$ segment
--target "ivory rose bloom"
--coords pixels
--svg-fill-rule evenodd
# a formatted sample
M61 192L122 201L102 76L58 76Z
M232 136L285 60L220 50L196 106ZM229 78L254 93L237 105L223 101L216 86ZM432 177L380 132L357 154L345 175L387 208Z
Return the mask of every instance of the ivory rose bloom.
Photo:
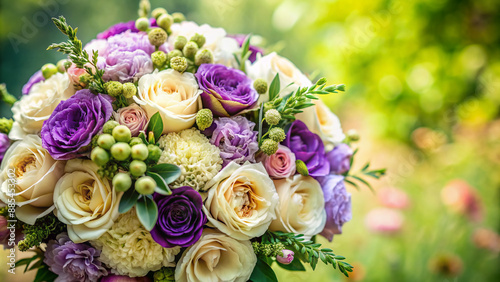
M260 236L267 230L272 220L276 218L276 207L278 203L278 197L272 181L261 163L254 164L246 163L243 165L231 162L212 179L206 184L205 188L208 188L208 192L203 209L210 223L224 233L238 240L242 240Z
M146 113L141 107L134 103L126 107L121 108L116 112L113 115L115 119L119 124L127 126L131 131L132 136L138 136L141 131L145 130L148 123L148 118Z
M73 242L78 243L99 238L104 233L111 227L119 215L118 210L119 201L122 193L118 193L113 189L110 181L100 178L97 173L98 167L92 160L72 159L67 162L64 171L65 174L60 178L55 187L54 194L54 202L56 209L56 214L59 220L68 226L68 235Z
M277 211L278 218L271 223L269 229L273 231L281 231L299 234L303 234L307 239L319 233L324 229L326 222L325 202L322 190L320 184L313 178L309 176L303 176L298 174L292 178L273 180L280 199Z
M0 169L0 198L3 202L8 203L12 193L18 206L16 210L16 215L18 219L29 224L33 225L37 219L50 213L54 209L53 198L54 189L56 184L63 172L65 162L59 161L55 161L50 155L47 150L42 147L42 142L40 137L36 135L27 135L22 141L18 141L13 144L6 153Z
M257 262L257 258L249 240L240 241L218 232L206 230L198 242L186 250L180 259L175 270L175 281L179 282L194 281L229 281L244 282L248 281Z
M57 73L46 80L35 84L32 86L28 95L23 95L21 99L14 104L12 108L14 122L12 129L9 134L9 138L13 140L21 140L28 134L39 134L41 130L44 121L48 119L58 104L63 100L65 100L72 96L75 92L66 73Z
M193 74L186 72L182 74L172 69L169 69L158 72L156 69L152 74L143 75L139 80L138 95L134 97L135 102L145 109L149 118L159 111L163 120L164 128L162 133L177 132L191 127L194 125L196 114L201 107L201 103L200 94L203 92L198 88L198 84Z

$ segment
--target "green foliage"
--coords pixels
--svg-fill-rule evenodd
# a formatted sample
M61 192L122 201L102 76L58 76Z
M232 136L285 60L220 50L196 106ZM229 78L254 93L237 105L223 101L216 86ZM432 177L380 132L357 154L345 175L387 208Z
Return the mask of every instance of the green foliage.
M66 229L66 225L62 223L58 220L56 216L51 213L44 217L37 219L34 225L26 224L23 225L23 233L25 234L25 238L18 243L18 247L20 251L26 251L33 247L38 247L42 243L46 243L49 239L54 238L58 234L64 232Z
M245 72L246 62L250 56L251 54L251 52L249 52L249 48L250 44L251 34L247 36L240 50L239 54L233 54L236 61L239 66L240 70L242 70L244 72Z
M148 132L153 132L155 142L157 142L161 136L161 135L163 131L163 122L161 116L159 112L156 112L151 118L148 124L147 131Z
M33 281L36 282L53 282L58 276L54 273L50 271L48 266L43 262L44 254L40 249L36 249L32 251L36 253L32 257L26 258L21 259L16 262L16 268L21 266L25 266L23 273L33 270L38 270Z
M158 217L158 209L156 204L151 195L146 195L138 199L136 205L136 212L139 220L145 228L149 231L151 231L155 225Z
M273 270L270 266L268 266L270 265L260 258L257 258L257 263L251 275L250 280L250 281L257 282L278 282L276 275Z

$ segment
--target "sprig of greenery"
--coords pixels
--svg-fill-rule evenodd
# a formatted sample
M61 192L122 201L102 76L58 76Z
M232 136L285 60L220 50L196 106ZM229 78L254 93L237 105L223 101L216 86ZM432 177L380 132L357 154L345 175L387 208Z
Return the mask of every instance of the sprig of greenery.
M73 29L66 21L65 17L61 16L58 18L52 18L52 20L56 26L64 35L68 36L69 40L65 42L51 44L47 49L48 50L56 49L60 52L69 55L70 60L79 68L85 69L90 76L89 88L99 93L105 93L104 82L102 77L105 71L97 67L98 51L94 50L91 58L90 59L88 52L82 48L82 42L78 39L76 35L78 28ZM94 68L92 69L89 65L90 65Z
M26 224L23 225L23 233L25 234L25 238L18 243L18 247L20 251L26 251L35 246L38 247L42 243L46 243L49 239L66 230L66 226L58 220L56 216L51 213L44 217L37 219L34 225Z
M25 269L24 269L23 273L33 270L38 270L33 281L36 282L52 282L59 276L54 273L50 271L48 266L43 262L44 258L44 252L37 248L37 249L33 250L34 256L27 258L23 258L16 262L15 266L18 267L25 265Z
M356 189L360 189L358 181L359 182L365 185L373 192L374 190L371 184L363 177L370 177L375 179L379 179L386 174L386 169L370 169L370 163L366 163L361 170L356 173L351 173L351 170L345 173L345 182L353 185ZM352 167L355 154L359 151L356 149L353 154L350 161L350 167Z
M321 248L321 244L305 239L303 234L296 234L277 231L275 232L268 231L262 236L262 241L267 241L274 244L281 243L285 245L287 249L294 251L296 257L298 257L302 262L309 263L314 270L319 260L326 264L331 264L334 269L340 269L338 270L348 277L348 272L352 272L353 266L344 261L345 257L334 254L332 250L327 248Z
M245 68L246 66L246 62L252 54L249 50L251 35L250 33L246 38L241 48L240 54L234 53L233 55L240 68L243 72L246 72Z

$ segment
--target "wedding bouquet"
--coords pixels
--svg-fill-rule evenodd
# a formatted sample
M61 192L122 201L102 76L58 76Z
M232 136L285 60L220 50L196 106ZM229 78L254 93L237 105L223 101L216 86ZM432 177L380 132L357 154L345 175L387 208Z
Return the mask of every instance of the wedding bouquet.
M367 183L359 174L350 173L354 152L350 147L358 136L343 133L339 120L317 97L344 90L344 85L327 85L324 78L313 82L285 58L254 45L251 36L229 35L222 29L187 21L181 13L168 14L162 7L153 10L150 17L148 2L142 1L138 20L113 26L85 45L77 38L76 32L62 16L53 20L58 29L68 37L68 41L48 46L68 55L68 59L45 65L31 77L23 89L23 96L18 102L2 87L2 100L12 103L13 120L0 119L0 154L3 158L0 173L0 198L5 205L0 211L0 237L6 247L35 252L33 257L18 260L11 268L25 266L25 270L37 270L36 281L276 281L272 263L288 270L305 270L303 263L308 263L314 268L319 261L337 268L346 275L353 269L342 257L316 243L318 233L331 241L334 235L341 233L343 224L351 219L351 198L343 183ZM359 173L377 178L383 174L384 170L369 170L368 164Z

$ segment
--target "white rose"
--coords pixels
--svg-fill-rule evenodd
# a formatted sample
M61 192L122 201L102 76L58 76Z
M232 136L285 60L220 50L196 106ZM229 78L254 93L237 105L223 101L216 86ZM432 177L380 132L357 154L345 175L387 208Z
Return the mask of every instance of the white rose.
M48 119L58 104L63 100L65 100L72 96L75 92L74 88L70 83L67 73L56 73L48 79L33 85L28 95L23 95L20 100L15 103L12 108L14 122L12 129L9 134L9 138L13 140L21 140L28 134L36 134L40 133L44 121Z
M248 281L257 262L257 258L249 240L240 241L218 232L205 230L199 241L185 251L177 264L175 271L175 281L181 282L190 281L239 281L244 282Z
M304 238L309 238L319 233L323 230L326 223L326 213L323 193L320 184L313 178L309 176L295 175L293 178L274 180L274 183L279 196L279 204L277 210L278 219L274 220L268 228L273 231L283 231L298 234L304 234Z
M67 162L64 171L65 174L60 178L55 187L54 196L54 202L58 219L65 224L67 224L68 234L71 240L77 243L97 239L111 227L119 215L118 208L119 203L122 193L118 193L113 189L110 181L106 179L102 179L97 173L98 167L92 160L72 159Z
M205 201L203 209L210 223L221 231L236 239L242 240L260 236L267 230L272 220L276 218L276 207L278 203L278 197L272 181L261 163L254 164L246 163L242 165L231 162L204 186L209 189L207 197Z
M335 146L341 143L345 139L345 135L343 132L339 118L320 100L315 100L314 103L317 104L313 107L306 108L303 112L296 115L296 119L303 121L309 129L312 132L320 136L328 150L330 150Z
M163 133L176 132L192 127L195 122L196 114L201 107L201 102L200 95L203 91L198 89L198 84L193 74L186 72L182 74L172 69L169 69L158 72L156 69L152 74L145 75L140 78L138 88L138 95L134 97L134 101L145 109L149 118L159 111L163 121Z
M7 204L13 195L17 206L16 215L21 221L33 225L37 219L50 213L54 209L53 198L53 194L55 186L63 172L65 161L55 161L50 155L47 150L42 147L42 142L40 137L36 135L26 135L22 141L17 141L9 148L4 157L0 170L0 199Z

